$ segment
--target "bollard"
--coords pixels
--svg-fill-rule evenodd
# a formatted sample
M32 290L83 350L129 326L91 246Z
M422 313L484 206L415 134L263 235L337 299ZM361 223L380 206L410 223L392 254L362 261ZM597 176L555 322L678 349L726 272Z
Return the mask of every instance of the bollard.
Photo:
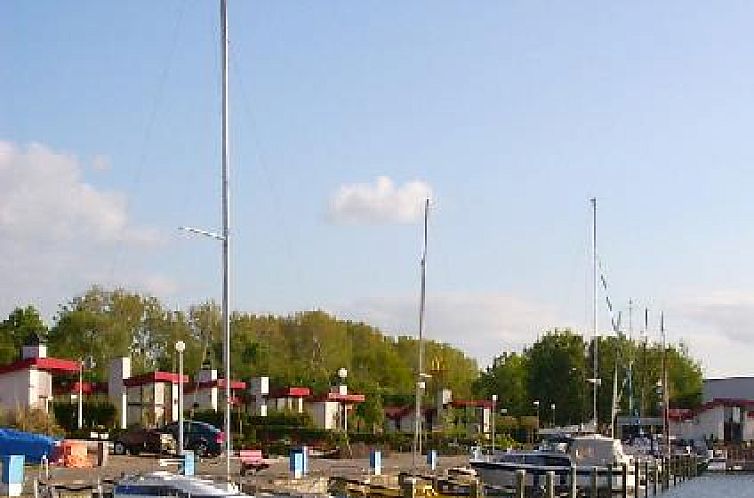
M381 467L382 469L381 460L381 451L373 449L370 452L370 470L373 475L377 476L381 475Z
M622 498L627 498L628 494L628 466L625 462L621 464L621 494Z
M613 476L614 472L613 469L613 465L611 462L607 467L607 482L608 488L612 494L612 488Z
M39 498L39 482L37 478L36 477L33 481L32 485L33 487L33 494L34 498Z
M109 449L107 441L99 441L97 444L97 466L100 467L106 466L108 462L109 453Z
M308 473L308 446L300 446L300 451L302 455L302 471L303 475L307 475Z
M430 450L427 454L427 463L431 470L435 471L437 467L437 451L435 450Z
M555 475L554 471L546 471L546 498L554 498L555 494Z
M0 486L0 494L11 497L21 496L23 490L24 474L24 455L8 455L2 457L2 486Z
M303 475L303 469L304 463L303 454L297 449L291 451L289 458L289 469L292 474L294 479L300 479Z
M525 498L526 471L523 469L517 469L516 472L516 483L515 498Z
M182 462L179 473L186 476L193 476L195 473L195 461L194 452L190 450L183 450L182 457L181 455Z
M572 465L570 471L570 489L569 498L577 498L577 474L575 465Z
M592 467L591 474L591 491L590 498L596 498L598 495L598 467Z

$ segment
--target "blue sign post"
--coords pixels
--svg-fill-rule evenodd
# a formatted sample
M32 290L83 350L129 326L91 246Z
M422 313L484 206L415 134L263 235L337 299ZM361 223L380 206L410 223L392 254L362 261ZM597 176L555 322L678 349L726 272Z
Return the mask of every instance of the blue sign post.
M21 496L23 490L24 474L24 463L25 459L23 455L10 455L0 457L2 460L2 494L11 497Z
M297 449L291 451L290 456L290 469L295 479L299 479L303 476L304 464L304 457L301 451Z
M437 464L437 451L435 450L430 450L427 454L427 463L433 471L436 470Z
M370 452L370 470L372 471L373 475L377 476L381 475L381 451L373 449Z
M181 457L182 461L181 470L180 474L187 476L193 476L195 473L195 461L194 452L190 450L184 450Z

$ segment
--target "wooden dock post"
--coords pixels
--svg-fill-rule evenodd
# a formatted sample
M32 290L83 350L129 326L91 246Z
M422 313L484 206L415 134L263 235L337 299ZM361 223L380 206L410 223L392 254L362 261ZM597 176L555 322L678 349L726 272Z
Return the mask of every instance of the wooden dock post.
M516 491L515 498L525 498L526 473L525 469L517 469L516 472Z
M674 488L677 484L678 472L678 458L676 457L671 457L671 459L673 463L671 465L671 469L673 477L673 484Z
M598 467L592 467L591 474L591 491L590 498L596 498L598 495Z
M649 486L650 480L649 467L649 463L646 459L644 462L644 478L645 482L644 493L644 498L648 498L649 496ZM638 481L637 483L637 491L638 489ZM638 498L638 491L637 493L636 492Z
M545 496L548 498L555 498L555 475L554 471L546 471L546 491Z
M657 496L657 485L659 478L659 468L658 463L656 457L653 462L653 496Z
M621 494L622 498L627 498L628 494L628 479L627 481L628 473L628 466L625 462L621 464Z
M577 498L577 474L575 465L572 465L570 471L570 489L569 498Z

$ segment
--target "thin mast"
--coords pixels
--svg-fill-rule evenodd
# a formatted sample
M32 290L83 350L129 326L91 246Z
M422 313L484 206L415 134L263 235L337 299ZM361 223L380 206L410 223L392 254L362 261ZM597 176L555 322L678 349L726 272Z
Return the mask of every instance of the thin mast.
M597 210L596 197L590 200L593 210L592 250L593 262L593 361L593 416L595 431L596 433L598 426L597 399L598 385L598 351L599 347L598 343L599 339L598 332L598 312L597 308L598 296L598 277L599 279L597 264Z
M226 479L230 482L230 461L232 450L231 423L231 382L230 349L229 280L229 195L228 181L229 173L229 103L228 92L229 88L228 79L228 33L227 0L221 0L222 64L222 179L222 248L223 274L222 309L224 348L225 392L225 413L226 463Z
M424 379L423 364L423 331L424 327L426 266L428 231L428 222L429 198L425 200L424 218L423 249L420 263L421 269L421 278L420 297L419 320L418 351L418 364L416 386L414 437L412 456L412 470L416 471L417 458L421 451L421 398Z
M660 327L662 339L662 346L663 350L662 355L662 382L663 404L663 429L666 451L669 451L669 431L668 408L669 398L668 394L667 369L667 361L666 356L667 352L666 345L666 336L664 322L664 312L661 312L660 321Z

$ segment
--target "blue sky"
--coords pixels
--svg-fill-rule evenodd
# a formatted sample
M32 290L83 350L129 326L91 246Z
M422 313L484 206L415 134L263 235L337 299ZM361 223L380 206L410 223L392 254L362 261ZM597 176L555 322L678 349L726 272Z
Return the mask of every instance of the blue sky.
M754 6L748 2L444 2L274 2L230 0L232 133L233 309L281 313L317 308L378 325L390 333L416 334L421 240L420 211L424 196L431 195L427 336L457 345L485 364L494 354L532 342L540 330L552 327L590 328L589 197L598 197L599 249L616 307L625 309L629 298L651 309L651 337L657 337L658 310L666 310L669 339L686 341L709 375L750 374L754 288L751 185L753 180L754 46L749 42ZM178 225L216 229L219 225L219 54L217 1L60 2L14 0L0 3L0 275L0 313L30 302L52 317L58 306L93 283L153 292L173 308L220 295L219 246L178 232ZM600 323L610 319L601 305Z

